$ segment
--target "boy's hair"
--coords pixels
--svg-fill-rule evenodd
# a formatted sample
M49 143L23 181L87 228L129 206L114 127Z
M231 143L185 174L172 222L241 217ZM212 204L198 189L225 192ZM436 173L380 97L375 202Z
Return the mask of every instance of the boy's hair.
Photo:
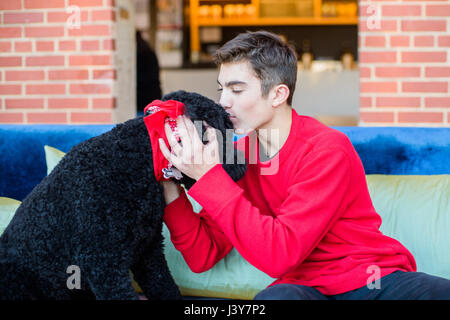
M220 47L214 55L215 63L219 65L224 63L233 62L239 62L245 60L250 62L257 76L261 81L262 96L266 97L271 89L276 85L281 84L287 85L290 91L287 101L287 105L292 105L292 100L296 82L297 74L297 56L294 49L280 37L270 32L264 31L258 31L254 32L248 32L240 34Z

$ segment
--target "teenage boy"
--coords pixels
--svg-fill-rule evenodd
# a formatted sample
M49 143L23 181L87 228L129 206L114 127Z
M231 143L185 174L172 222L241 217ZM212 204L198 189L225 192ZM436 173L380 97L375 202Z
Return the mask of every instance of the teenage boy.
M172 182L163 182L166 203L164 220L170 231L173 244L182 254L189 267L195 272L206 271L228 254L233 247L251 264L277 280L257 295L256 299L450 299L450 280L416 272L416 264L412 255L402 244L380 232L381 219L373 207L368 190L363 166L349 139L342 133L326 126L310 117L298 115L291 107L297 72L297 60L294 50L279 37L269 32L261 31L240 34L217 51L215 58L220 68L218 83L221 92L220 103L230 115L236 132L249 134L237 142L237 147L244 151L249 162L248 170L243 178L236 183L225 172L218 157L218 140L213 130L207 130L209 144L203 146L192 122L183 116L177 120L182 146L176 140L170 129L165 128L171 151L164 143L160 143L161 151L173 165L197 181L188 192L203 208L199 214L195 214L184 192ZM199 164L198 155L207 160Z

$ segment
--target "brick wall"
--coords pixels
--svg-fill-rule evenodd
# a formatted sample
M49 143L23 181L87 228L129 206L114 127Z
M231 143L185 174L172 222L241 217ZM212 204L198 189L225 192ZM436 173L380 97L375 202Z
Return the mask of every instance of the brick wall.
M116 20L116 9L114 0L0 0L0 123L69 123L73 124L92 123L109 123L114 121L114 111L116 107L117 73L115 52L116 42L115 28Z
M360 0L359 39L360 81L360 112L362 125L419 126L449 126L450 122L449 110L450 106L449 84L450 76L450 4L448 0L433 1L415 0Z

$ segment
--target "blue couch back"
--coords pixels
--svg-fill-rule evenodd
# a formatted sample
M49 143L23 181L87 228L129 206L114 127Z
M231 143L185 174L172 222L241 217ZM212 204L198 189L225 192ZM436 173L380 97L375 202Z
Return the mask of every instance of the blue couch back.
M390 174L411 175L450 174L450 128L421 128L399 127L335 127L350 138L363 163L366 174ZM115 125L0 125L0 196L23 200L29 193L46 175L46 167L44 145L49 145L65 152L69 151L71 147L81 142L111 129Z

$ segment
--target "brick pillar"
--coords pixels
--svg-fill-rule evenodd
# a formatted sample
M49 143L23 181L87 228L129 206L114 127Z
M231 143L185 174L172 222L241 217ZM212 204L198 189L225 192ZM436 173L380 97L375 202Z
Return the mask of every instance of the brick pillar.
M450 122L449 110L450 106L449 88L450 72L450 4L448 0L433 1L417 0L360 0L359 37L360 89L360 112L362 125L426 126L449 126Z
M133 37L134 45L134 29L131 14L119 16L116 6L118 2L128 2L132 5L132 0L0 0L0 123L67 123L74 124L97 123L109 123L123 120L116 117L120 107L117 102L117 94L120 76L117 64L120 60L117 56L118 39L117 24L119 19L127 19L130 30L128 37ZM132 70L122 74L122 79L134 85ZM123 106L129 109L128 115L133 115L135 106ZM134 93L129 101L134 102ZM134 47L128 49L133 51Z

